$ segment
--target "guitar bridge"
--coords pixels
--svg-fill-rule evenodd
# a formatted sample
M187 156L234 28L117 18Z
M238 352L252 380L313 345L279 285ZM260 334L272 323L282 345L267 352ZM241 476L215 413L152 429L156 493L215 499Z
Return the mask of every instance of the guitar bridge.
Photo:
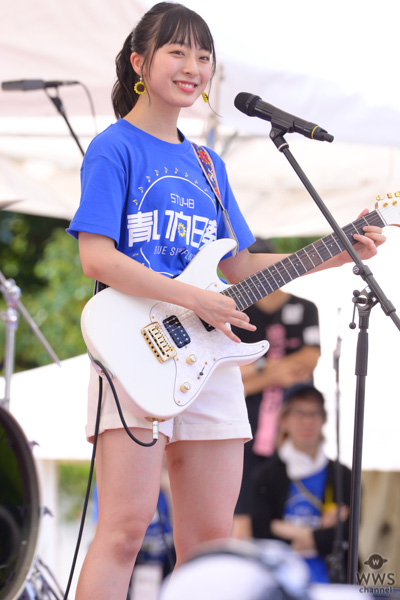
M176 349L169 343L165 336L161 326L158 322L150 324L142 329L141 332L144 338L158 360L162 363L166 362L177 355Z

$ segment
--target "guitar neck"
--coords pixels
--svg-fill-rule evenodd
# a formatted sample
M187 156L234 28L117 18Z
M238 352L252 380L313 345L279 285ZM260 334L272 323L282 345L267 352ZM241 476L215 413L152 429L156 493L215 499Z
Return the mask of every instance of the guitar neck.
M263 270L256 273L236 284L232 285L221 293L234 299L238 310L244 310L259 300L332 258L344 250L344 246L337 234L333 233L317 241ZM386 224L376 209L344 227L343 231L353 246L356 242L353 237L355 233L362 234L364 225L373 225L382 227Z

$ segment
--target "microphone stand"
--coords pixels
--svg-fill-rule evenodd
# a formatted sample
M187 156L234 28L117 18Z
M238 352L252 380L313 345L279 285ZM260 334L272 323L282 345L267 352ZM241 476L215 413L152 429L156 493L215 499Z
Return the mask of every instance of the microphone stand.
M331 581L335 583L344 583L346 578L344 564L344 546L343 523L341 516L341 508L343 504L343 482L342 471L340 463L340 385L339 368L342 338L338 334L336 347L333 353L333 366L336 376L336 445L337 449L334 474L335 480L335 493L337 508L337 517L332 552L328 558L331 577Z
M58 87L56 87L56 95L50 95L46 87L44 90L49 99L50 99L58 111L65 121L71 134L83 156L86 155L80 143L78 138L73 129L68 119L66 114L66 110L60 97L58 93Z
M355 420L353 450L353 461L351 481L350 521L349 544L349 559L347 577L347 582L355 584L356 580L358 564L358 545L360 518L361 490L361 472L365 392L368 356L368 331L370 310L379 302L386 316L390 316L396 326L400 331L400 320L393 305L387 298L375 279L370 269L362 261L346 236L331 214L289 149L289 145L284 138L284 134L288 133L289 128L273 125L270 132L270 137L278 150L283 153L339 239L355 264L353 268L354 274L358 275L365 281L366 286L362 292L354 292L353 301L359 312L359 334L356 355L356 375L357 379L356 392Z

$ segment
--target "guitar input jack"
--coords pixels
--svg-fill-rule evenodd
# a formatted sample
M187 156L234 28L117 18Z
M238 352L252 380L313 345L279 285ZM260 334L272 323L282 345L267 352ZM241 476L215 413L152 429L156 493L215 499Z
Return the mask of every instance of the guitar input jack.
M153 440L158 440L159 436L159 423L158 419L153 419L152 422Z

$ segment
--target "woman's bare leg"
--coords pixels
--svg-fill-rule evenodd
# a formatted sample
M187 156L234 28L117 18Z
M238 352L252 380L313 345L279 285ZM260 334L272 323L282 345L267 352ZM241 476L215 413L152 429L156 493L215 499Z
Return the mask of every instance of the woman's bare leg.
M77 588L76 600L125 600L136 555L140 549L144 535L156 509L159 494L160 480L166 438L162 434L155 446L148 448L142 447L131 440L123 429L105 431L99 437L96 462L98 488L99 515L96 533L84 562ZM141 429L132 429L133 434L142 441L151 442L152 436L150 431Z
M175 547L177 555L177 564L183 561L200 543L217 539L225 539L230 536L233 518L233 514L240 488L243 464L243 440L198 441L183 441L170 444L167 448L167 458L173 503L173 524Z

